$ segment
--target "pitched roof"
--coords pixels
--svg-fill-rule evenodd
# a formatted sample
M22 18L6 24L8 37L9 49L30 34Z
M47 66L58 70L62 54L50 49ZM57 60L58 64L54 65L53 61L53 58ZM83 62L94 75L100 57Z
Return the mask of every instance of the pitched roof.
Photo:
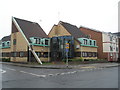
M60 23L71 35L77 39L77 38L86 37L86 36L82 31L81 32L77 26L64 22L60 21Z
M33 22L25 20L19 19L14 17L14 18L18 24L24 34L29 42L31 42L29 38L31 37L35 37L48 38L47 34L45 33L38 23Z
M83 28L93 31L101 33L103 32L92 28L90 28L86 27L81 25L79 28L79 29Z
M1 41L10 41L11 39L11 35L7 36L6 36L1 39Z

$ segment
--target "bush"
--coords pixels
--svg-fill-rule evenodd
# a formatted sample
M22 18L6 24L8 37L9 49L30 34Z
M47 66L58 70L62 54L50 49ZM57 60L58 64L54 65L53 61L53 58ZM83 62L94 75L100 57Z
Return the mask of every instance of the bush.
M5 62L10 62L10 58L2 58L2 61Z
M84 61L83 57L80 57L80 61Z

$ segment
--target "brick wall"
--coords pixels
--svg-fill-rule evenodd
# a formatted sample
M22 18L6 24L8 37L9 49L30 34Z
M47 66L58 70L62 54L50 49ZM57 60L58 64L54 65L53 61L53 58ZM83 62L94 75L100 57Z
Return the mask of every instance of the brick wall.
M98 57L99 59L103 59L107 58L107 55L103 53L103 49L102 36L102 32L97 31L86 28L82 27L80 27L80 30L84 33L90 36L90 38L97 41L98 51Z

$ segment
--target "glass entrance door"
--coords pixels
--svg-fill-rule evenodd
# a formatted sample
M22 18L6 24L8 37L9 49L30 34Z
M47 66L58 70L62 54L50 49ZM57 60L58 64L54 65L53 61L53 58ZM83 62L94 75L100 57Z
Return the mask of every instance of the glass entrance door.
M66 52L67 54L66 49L65 47L66 43L69 43L68 56L68 58L73 58L74 56L74 40L72 36L58 36L60 37L55 37L51 38L50 45L50 52L51 54L50 55L51 61L61 61L62 59L66 59Z

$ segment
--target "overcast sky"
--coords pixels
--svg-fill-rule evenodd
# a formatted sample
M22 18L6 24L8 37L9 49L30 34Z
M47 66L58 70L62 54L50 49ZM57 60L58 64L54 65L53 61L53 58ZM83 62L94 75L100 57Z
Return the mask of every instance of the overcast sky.
M102 31L109 32L117 32L118 30L118 1L120 0L1 0L0 3L0 38L4 37L2 36L10 35L11 31L11 18L12 16L23 19L39 23L46 33L48 34L54 24L56 24L60 21L59 20L70 23L79 27L82 25L83 26L95 29Z

